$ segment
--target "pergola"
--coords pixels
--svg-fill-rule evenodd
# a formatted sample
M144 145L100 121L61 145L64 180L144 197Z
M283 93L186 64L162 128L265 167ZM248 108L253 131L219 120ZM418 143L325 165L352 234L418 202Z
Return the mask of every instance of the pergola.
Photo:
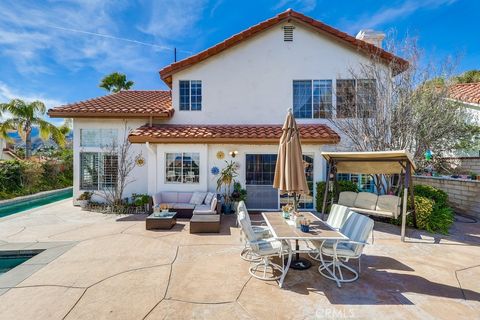
M407 210L407 198L409 194L413 203L412 173L416 168L412 157L406 150L400 150L396 151L360 152L322 152L322 155L326 160L328 164L328 169L322 209L322 213L325 213L330 181L333 176L333 183L337 184L337 173L368 174L374 175L377 174L399 174L403 185L402 221L401 228L401 240L404 241L405 233Z

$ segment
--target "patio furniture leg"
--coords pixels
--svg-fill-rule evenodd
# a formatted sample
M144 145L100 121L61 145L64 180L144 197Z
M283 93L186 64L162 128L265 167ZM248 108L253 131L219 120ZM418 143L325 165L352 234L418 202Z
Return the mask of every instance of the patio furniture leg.
M292 260L292 251L290 243L287 240L288 252L288 258L286 267L284 264L284 266L283 273L280 279L279 284L280 289L283 285L284 281ZM283 255L281 258L283 262L284 260Z

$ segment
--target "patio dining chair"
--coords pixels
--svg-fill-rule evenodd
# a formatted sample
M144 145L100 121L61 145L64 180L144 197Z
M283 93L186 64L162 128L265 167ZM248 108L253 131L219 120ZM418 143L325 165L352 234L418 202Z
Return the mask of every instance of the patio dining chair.
M258 259L254 261L251 261L251 265L248 272L254 277L261 280L271 281L280 279L285 271L285 263L283 257L285 254L289 254L288 243L271 238L263 238L259 239L248 220L247 220L245 211L240 211L238 215L239 224L245 235L250 249ZM282 265L280 265L271 261L273 257L280 257Z
M351 211L348 207L342 205L334 204L331 207L330 212L326 221L329 226L338 231L343 225L349 216ZM310 242L312 243L316 249L308 253L309 257L315 260L320 261L320 251L316 248L319 248L323 241L314 240Z
M240 224L240 219L241 217L245 219L247 224L251 227L254 235L254 238L258 240L271 237L271 234L267 226L252 226L252 224L247 210L244 201L240 201L237 210L237 223ZM256 261L260 260L260 257L254 253L249 245L249 241L245 238L244 244L244 248L240 255L243 260L250 261ZM241 234L246 232L241 227Z
M332 280L339 282L352 282L358 279L361 268L360 260L362 253L370 234L373 230L374 222L371 218L351 211L343 226L340 228L340 232L346 236L349 240L331 241L325 241L320 245L318 249L320 253L319 257L321 264L318 269L322 275ZM358 272L354 269L346 264L350 259L358 259ZM345 278L342 268L352 272L354 277ZM331 257L330 261L324 260L323 256Z

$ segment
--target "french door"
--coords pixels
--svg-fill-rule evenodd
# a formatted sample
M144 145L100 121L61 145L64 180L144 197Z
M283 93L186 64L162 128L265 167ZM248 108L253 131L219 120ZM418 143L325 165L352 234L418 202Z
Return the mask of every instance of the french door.
M278 209L279 205L278 191L272 187L274 177L277 154L246 154L246 181L247 199L246 203L249 209L262 209L267 210Z

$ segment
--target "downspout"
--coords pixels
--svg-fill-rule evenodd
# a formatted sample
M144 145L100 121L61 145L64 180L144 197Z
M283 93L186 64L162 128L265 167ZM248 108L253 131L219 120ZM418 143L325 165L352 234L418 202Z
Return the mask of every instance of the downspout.
M150 154L152 154L155 158L156 159L156 153L153 149L148 141L145 144L146 148ZM157 188L157 176L156 171L155 169L155 174L154 183L153 188L154 186L154 192L156 192ZM146 164L149 166L151 165L149 160L149 162ZM156 166L157 164L155 160L155 162L156 163L152 164ZM148 173L148 170L147 171Z

